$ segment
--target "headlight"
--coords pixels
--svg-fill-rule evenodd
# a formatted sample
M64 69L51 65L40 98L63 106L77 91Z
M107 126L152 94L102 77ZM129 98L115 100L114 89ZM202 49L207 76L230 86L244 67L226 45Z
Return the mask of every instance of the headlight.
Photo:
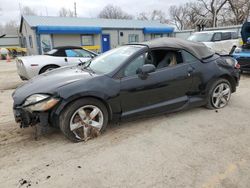
M59 101L59 99L51 97L50 95L40 94L34 94L26 99L24 104L23 107L29 111L46 111L50 109L56 105Z

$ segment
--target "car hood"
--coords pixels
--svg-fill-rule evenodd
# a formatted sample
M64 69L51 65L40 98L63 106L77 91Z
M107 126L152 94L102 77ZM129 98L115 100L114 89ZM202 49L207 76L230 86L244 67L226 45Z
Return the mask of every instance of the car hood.
M45 73L33 78L23 85L17 88L12 95L14 100L14 105L21 105L27 97L32 96L30 95L40 93L47 94L56 94L58 89L66 85L79 81L85 81L89 80L97 75L87 71L88 70L82 70L81 67L77 66L67 66L69 67L65 67L53 70L49 72Z

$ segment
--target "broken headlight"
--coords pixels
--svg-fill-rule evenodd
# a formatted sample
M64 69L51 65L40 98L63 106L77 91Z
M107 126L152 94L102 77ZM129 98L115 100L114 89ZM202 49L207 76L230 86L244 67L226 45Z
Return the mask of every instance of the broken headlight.
M35 94L33 95L32 95L25 100L23 107L29 111L46 111L50 109L56 105L59 101L59 99L49 96L51 95L41 94Z

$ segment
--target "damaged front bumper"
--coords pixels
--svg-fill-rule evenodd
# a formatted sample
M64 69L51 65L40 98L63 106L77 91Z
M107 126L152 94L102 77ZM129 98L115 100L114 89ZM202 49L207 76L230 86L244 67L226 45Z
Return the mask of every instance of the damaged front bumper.
M14 115L16 122L19 123L21 128L32 126L39 124L43 126L45 126L49 125L49 116L53 108L57 105L60 100L58 97L54 97L50 95L44 94L33 94L25 99L23 102L18 103L15 97L13 97L14 101L13 107Z
M43 126L48 126L49 124L49 120L48 122L49 117L49 113L47 112L32 112L32 113L24 109L20 108L15 108L13 109L15 120L20 126L20 128L25 128L31 126L35 126L33 125L39 124Z

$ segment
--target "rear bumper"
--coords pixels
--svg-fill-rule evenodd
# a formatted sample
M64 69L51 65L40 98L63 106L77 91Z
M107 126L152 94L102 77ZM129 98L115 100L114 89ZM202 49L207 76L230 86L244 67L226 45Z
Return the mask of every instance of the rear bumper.
M49 124L48 121L49 113L47 112L35 112L31 113L21 108L14 108L13 111L15 119L15 120L20 126L20 128L25 128L31 126L35 126L33 125L39 124L43 126L47 126Z
M24 66L23 62L21 60L17 60L16 62L17 72L19 76L22 80L28 80L29 78L29 77Z

